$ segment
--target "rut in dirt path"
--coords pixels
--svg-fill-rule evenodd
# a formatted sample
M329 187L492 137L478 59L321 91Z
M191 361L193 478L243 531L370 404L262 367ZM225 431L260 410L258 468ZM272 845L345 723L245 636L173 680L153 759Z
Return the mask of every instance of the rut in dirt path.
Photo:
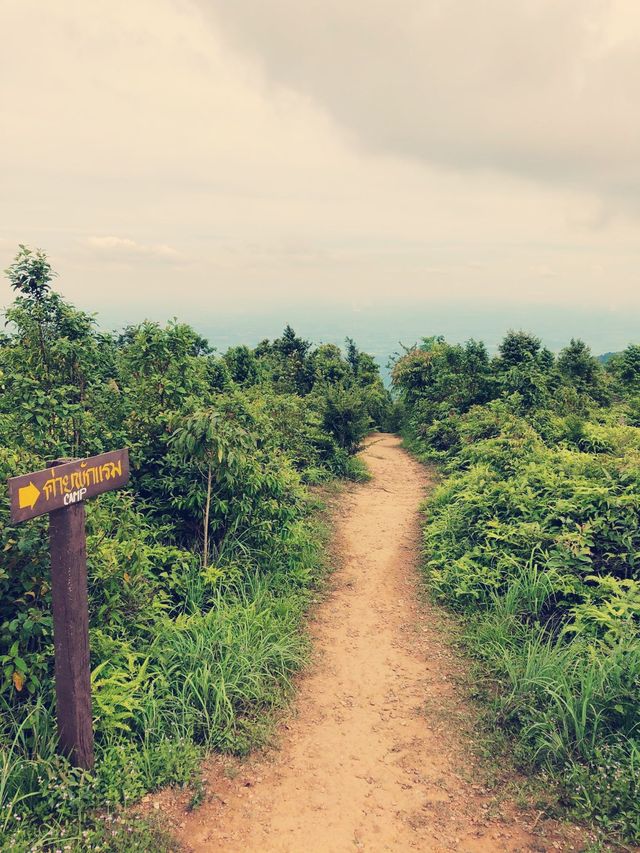
M374 479L342 496L336 522L338 568L333 577L331 591L315 615L311 627L315 650L313 667L301 679L293 714L280 733L281 748L243 763L219 759L207 770L213 796L183 822L179 840L194 851L323 851L517 851L580 849L555 834L554 828L504 803L496 817L494 801L473 776L473 765L453 720L465 712L464 700L455 694L456 661L418 601L419 507L431 485L429 471L410 457L393 435L373 436L364 454Z

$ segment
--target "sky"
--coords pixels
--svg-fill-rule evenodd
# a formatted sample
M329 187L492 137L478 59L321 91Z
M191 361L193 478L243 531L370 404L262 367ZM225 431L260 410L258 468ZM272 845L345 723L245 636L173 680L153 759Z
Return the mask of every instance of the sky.
M237 317L306 317L358 316L397 317L405 305L408 314L472 317L477 307L479 338L492 311L518 319L556 317L559 333L569 317L588 317L606 349L632 334L640 315L640 4L632 0L210 0L0 0L0 269L8 266L20 242L45 249L59 274L56 286L79 307L99 312L111 322L177 316L217 328ZM12 294L4 278L0 284L0 307L9 303Z

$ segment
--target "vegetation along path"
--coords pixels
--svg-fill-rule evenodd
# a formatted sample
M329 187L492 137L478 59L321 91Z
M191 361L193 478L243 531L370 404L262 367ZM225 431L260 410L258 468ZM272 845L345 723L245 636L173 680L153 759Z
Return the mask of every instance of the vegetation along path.
M364 454L374 478L356 487L341 499L337 523L338 570L334 573L331 592L315 614L312 629L316 649L313 668L301 679L294 715L282 726L280 748L245 761L218 758L205 770L210 788L201 808L181 818L180 841L194 851L372 851L425 850L496 851L578 849L582 846L535 813L523 812L490 794L475 777L461 722L469 711L455 686L460 664L428 617L418 597L419 507L431 484L428 470L411 458L393 435L373 436Z

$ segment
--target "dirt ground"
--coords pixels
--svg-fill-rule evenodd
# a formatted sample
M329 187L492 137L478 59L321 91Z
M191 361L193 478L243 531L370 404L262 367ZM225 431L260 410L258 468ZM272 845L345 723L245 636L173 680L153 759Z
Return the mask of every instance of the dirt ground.
M437 612L419 600L418 574L420 534L418 509L432 485L429 471L407 455L394 435L374 435L363 453L374 479L352 488L340 497L336 520L336 568L327 597L313 615L310 626L314 644L313 664L299 680L296 700L277 734L278 746L245 760L215 757L205 766L206 790L203 804L193 812L179 812L175 832L187 851L281 851L310 853L352 851L543 851L584 849L588 840L582 831L546 820L542 812L519 807L506 795L504 786L490 789L469 747L469 730L473 731L474 712L459 685L463 664L447 644ZM154 804L168 815L176 812L163 800Z

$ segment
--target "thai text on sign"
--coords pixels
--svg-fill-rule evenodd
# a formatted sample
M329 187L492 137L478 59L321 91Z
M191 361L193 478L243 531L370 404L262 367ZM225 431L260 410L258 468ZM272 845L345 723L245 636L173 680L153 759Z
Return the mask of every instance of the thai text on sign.
M49 468L12 478L8 481L12 523L17 523L79 502L98 495L104 492L122 487L129 480L129 461L127 448L104 453L93 457L68 462Z

